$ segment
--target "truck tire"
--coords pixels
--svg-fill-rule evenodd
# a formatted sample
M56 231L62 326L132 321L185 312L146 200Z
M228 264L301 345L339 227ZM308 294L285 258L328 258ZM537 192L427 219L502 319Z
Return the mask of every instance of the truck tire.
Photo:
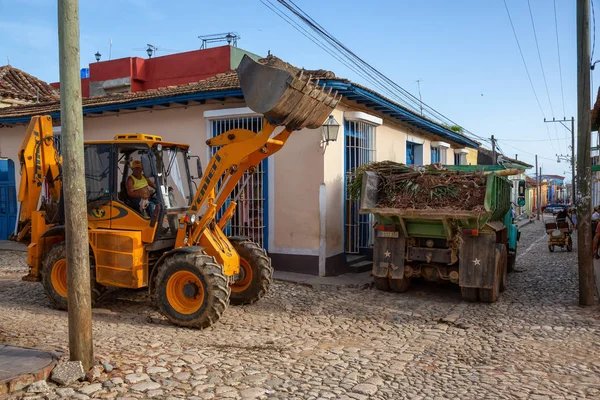
M235 282L230 285L231 292L230 297L230 304L237 305L251 304L262 298L267 292L272 282L273 274L273 270L270 259L267 255L266 251L254 242L247 240L230 240L240 257L240 266L244 271L244 277L241 281Z
M494 278L492 288L479 288L479 298L481 302L488 303L496 303L500 289L502 277L502 274L500 262L500 257L497 256L495 259ZM496 253L498 256L498 249L496 249Z
M507 257L507 273L511 273L514 272L516 261L517 248L515 248L514 252L508 252Z
M206 328L217 322L229 304L230 289L221 265L217 264L214 258L202 252L193 253L176 253L166 258L158 267L159 268L156 279L156 303L162 314L176 325L201 329Z
M572 238L569 236L567 240L566 250L569 252L571 252L573 248L573 245Z
M390 285L389 281L387 277L373 277L374 285L376 289L383 291L390 291Z
M461 295L464 300L471 302L476 302L478 298L478 288L466 287L461 287Z
M391 279L391 277L388 281L390 287L392 291L399 293L403 293L407 291L408 291L410 284L410 278L396 279Z
M506 290L507 282L507 267L508 269L507 250L506 245L502 244L497 244L498 253L496 257L499 257L500 273L500 281L499 292L503 292Z
M66 242L60 242L52 247L45 257L42 266L42 285L54 308L61 310L68 310L67 293L67 277L66 270L67 266L66 257ZM95 277L95 265L92 257L90 257L91 302L91 306L94 307L99 299L106 290L106 287L96 282Z

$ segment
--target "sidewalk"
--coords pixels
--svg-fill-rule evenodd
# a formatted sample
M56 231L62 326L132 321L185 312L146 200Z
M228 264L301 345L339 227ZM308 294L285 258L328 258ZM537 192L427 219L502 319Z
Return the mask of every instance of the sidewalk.
M0 240L0 250L21 251L26 252L27 250L27 246L23 244L14 241L4 240Z
M43 351L6 345L0 345L0 397L6 394L21 390L32 383L41 380L47 380L57 361L57 357L49 353Z
M324 285L330 286L358 287L370 284L372 283L372 278L370 274L370 271L356 274L352 273L329 277L323 277L312 275L281 271L276 270L273 275L275 280L290 282L312 287Z

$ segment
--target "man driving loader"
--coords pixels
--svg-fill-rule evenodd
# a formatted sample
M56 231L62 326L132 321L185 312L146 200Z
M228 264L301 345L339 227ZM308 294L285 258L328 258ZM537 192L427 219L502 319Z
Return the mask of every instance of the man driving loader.
M156 191L156 185L153 181L146 179L143 173L142 164L141 160L134 160L132 163L132 173L127 180L127 193L131 200L131 204L143 215L147 206L150 217L152 215L154 208L154 201L150 197L151 195L149 186Z

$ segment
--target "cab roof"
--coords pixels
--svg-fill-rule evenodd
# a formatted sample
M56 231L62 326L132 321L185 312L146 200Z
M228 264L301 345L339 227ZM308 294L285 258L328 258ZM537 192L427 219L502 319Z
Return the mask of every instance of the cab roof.
M166 147L175 146L183 148L189 148L189 144L178 143L174 142L167 142L163 141L162 137L157 135L148 134L140 133L124 133L115 135L114 140L99 140L85 141L85 144L145 144L151 147L157 144L161 144Z

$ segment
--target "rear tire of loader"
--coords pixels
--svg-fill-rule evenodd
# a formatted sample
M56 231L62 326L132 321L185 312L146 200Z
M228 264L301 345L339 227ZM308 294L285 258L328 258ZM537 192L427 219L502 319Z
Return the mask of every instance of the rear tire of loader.
M45 257L43 262L42 275L42 284L48 297L49 297L53 306L60 310L68 310L67 293L67 279L66 270L67 266L66 259L66 242L61 242L52 247ZM92 257L90 257L91 302L91 306L94 307L99 299L106 290L106 287L96 282L95 277L95 265Z
M410 278L397 279L393 279L391 277L388 281L390 287L392 291L399 293L404 293L409 290L410 284Z
M267 292L272 282L273 274L273 270L270 259L267 255L266 251L254 242L247 240L230 240L240 257L240 268L244 270L245 277L240 281L231 284L230 304L239 305L251 304L262 298Z
M384 278L380 277L373 277L374 285L376 289L383 291L390 291L390 285L389 281L387 277Z
M214 258L203 253L176 253L164 260L159 267L156 279L155 299L159 309L172 323L180 326L196 328L206 328L217 322L229 304L229 297L230 291L222 266L216 263Z

